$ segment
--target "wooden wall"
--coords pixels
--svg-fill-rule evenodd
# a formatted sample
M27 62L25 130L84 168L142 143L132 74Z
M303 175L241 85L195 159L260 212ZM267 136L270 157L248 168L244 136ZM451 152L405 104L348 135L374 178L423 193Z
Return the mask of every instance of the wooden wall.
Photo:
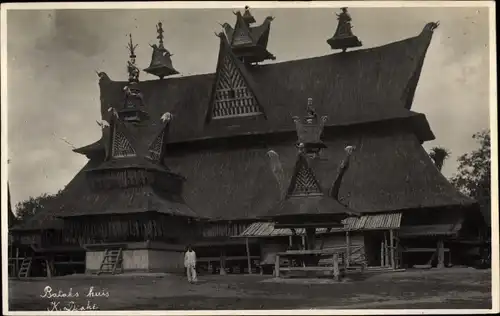
M233 222L229 221L221 221L219 222L210 222L200 223L202 233L201 237L205 238L218 237L230 237L238 235L242 233L245 229L249 227L251 223L247 221L237 221Z
M67 221L65 240L72 243L76 241L80 244L89 244L117 242L162 241L177 244L182 244L191 241L196 233L195 226L190 224L187 219L159 214L144 214L131 215L99 216L81 218L77 220L71 220Z

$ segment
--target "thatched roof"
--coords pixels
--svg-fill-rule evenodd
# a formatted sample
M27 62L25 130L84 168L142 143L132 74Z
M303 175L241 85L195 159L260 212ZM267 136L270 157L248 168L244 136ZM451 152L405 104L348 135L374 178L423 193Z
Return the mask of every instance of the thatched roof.
M324 188L330 187L345 153L344 148L348 145L355 145L357 149L344 176L339 195L340 202L353 211L361 213L372 213L467 205L475 203L462 195L443 177L421 146L421 142L433 138L425 116L411 111L413 96L426 52L433 32L427 28L418 36L384 46L338 54L253 67L238 65L249 87L254 93L265 114L255 117L207 120L216 76L209 74L142 82L138 85L144 96L144 109L151 117L149 124L141 126L141 140L152 141L163 124L160 119L163 113L170 112L173 116L168 134L164 163L168 170L185 178L182 197L164 204L168 197L158 196L157 204L162 206L161 210L170 214L189 214L212 219L247 219L265 217L281 200L282 194L269 165L267 153L270 148L278 153L285 173L284 179L291 179L296 160L295 126L291 116L303 113L308 98L313 97L317 114L330 116L324 130L325 147L315 168L318 182ZM121 207L130 210L143 210L148 199L135 199L137 193L129 190L95 193L88 192L85 174L81 171L63 192L57 212L61 216L76 216L84 214L114 213ZM122 108L124 83L103 79L100 84L103 119L107 117L109 107ZM100 141L75 151L91 156L90 152L104 151L104 143ZM220 54L233 54L222 37ZM103 161L93 158L86 168L96 168ZM276 135L288 134L288 139L277 139ZM130 199L138 205L128 205ZM157 192L149 191L154 198Z
M12 227L12 231L32 231L48 229L59 229L63 227L63 223L62 219L56 218L62 208L69 202L77 198L81 191L87 189L87 184L85 174L85 170L95 167L100 162L93 161L91 160L84 166L66 186L59 197L55 199L51 199L48 203L45 204L43 209L39 209L34 215L20 223Z
M83 167L65 188L59 197L46 205L33 216L25 221L13 227L13 230L22 231L49 229L61 229L63 226L63 218L87 215L101 215L124 214L150 212L154 212L171 215L200 218L201 216L196 213L177 195L155 190L150 186L139 187L123 189L119 188L111 190L104 190L97 192L91 190L87 181L86 171L94 170L101 163L91 160Z
M322 157L315 168L317 179L322 187L329 188L336 175L339 164L345 155L344 147L355 144L357 148L351 159L349 169L345 173L338 197L342 203L356 212L367 213L438 207L452 205L468 205L474 202L458 192L436 168L416 137L411 132L395 134L391 131L383 132L366 131L347 135L342 135L335 139L325 139L325 144L329 147L322 150ZM257 147L218 151L212 150L177 152L166 157L166 163L172 171L183 175L186 179L184 186L184 197L188 205L205 216L217 219L254 218L266 215L281 200L281 192L269 165L267 153L270 148L279 154L286 179L290 179L296 163L296 147L287 143Z
M317 113L330 116L325 129L331 126L341 126L380 121L388 119L415 117L415 113L410 110L425 56L432 37L432 31L425 28L419 35L405 40L378 47L305 59L255 66L238 65L251 89L257 96L266 116L228 119L207 122L216 74L207 74L140 82L138 86L144 95L145 111L151 115L151 134L153 134L162 114L168 111L173 114L168 143L175 143L202 139L254 134L262 134L296 130L290 117L303 112L308 98L313 97ZM104 119L110 106L120 108L124 103L123 87L128 83L109 80L100 80L102 114ZM418 117L425 122L412 122L421 141L434 139L423 115ZM75 150L80 153L86 154L104 146L98 142ZM220 55L232 54L225 39L221 37Z

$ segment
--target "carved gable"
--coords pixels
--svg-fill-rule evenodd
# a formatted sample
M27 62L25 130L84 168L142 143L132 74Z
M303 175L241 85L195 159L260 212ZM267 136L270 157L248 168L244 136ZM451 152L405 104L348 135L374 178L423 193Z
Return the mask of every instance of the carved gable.
M112 155L114 158L125 157L135 156L136 154L135 150L134 149L129 141L125 136L124 134L117 130L116 129L113 135L112 151Z
M162 131L154 140L149 147L149 158L150 158L154 161L159 161L161 157L162 148L163 144L163 138L164 132Z
M212 110L212 119L216 119L230 117L247 116L263 114L256 98L250 89L241 72L229 54L226 54L222 59L221 63L218 70L218 78L216 85L215 93Z
M288 195L292 196L296 196L311 195L311 194L318 195L322 194L322 191L312 169L308 165L304 158L300 157L298 162L295 168L295 172L293 177L289 188Z

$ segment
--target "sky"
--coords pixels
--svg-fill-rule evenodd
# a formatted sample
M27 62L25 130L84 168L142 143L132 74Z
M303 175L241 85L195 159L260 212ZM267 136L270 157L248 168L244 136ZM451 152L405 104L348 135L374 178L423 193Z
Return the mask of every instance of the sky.
M86 163L87 157L72 152L72 147L85 146L99 139L102 133L95 120L100 120L100 109L97 71L104 71L115 81L127 80L126 68L128 33L132 34L134 42L139 45L136 51L138 66L143 69L149 65L151 54L150 44L156 43L156 23L161 20L165 33L165 44L171 53L174 66L183 75L215 72L219 43L214 32L219 32L224 21L234 25L235 18L231 9L150 9L146 10L21 10L7 11L7 90L9 179L12 203L45 193L54 193L63 188ZM444 166L443 173L447 178L456 172L458 156L477 148L476 143L471 137L474 133L489 128L489 29L487 8L349 8L355 33L363 43L363 48L375 47L418 35L427 22L440 21L428 51L413 104L412 110L425 114L437 139L423 145L428 150L434 146L444 146L452 152ZM268 15L276 17L272 23L268 48L277 58L276 62L319 56L332 53L325 40L332 36L336 26L335 8L307 9L251 9L259 25ZM141 71L141 80L156 79Z

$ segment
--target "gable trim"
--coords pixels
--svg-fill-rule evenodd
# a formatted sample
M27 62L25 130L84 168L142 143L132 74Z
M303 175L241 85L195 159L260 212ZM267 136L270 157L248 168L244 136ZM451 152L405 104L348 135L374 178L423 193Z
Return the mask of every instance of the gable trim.
M133 157L137 155L137 154L130 140L127 136L123 131L118 130L118 121L114 125L111 140L111 158L118 158Z
M295 166L293 175L291 179L289 187L287 193L287 197L321 196L324 196L323 191L316 177L314 172L309 165L306 158L301 154L299 154L297 162Z
M218 120L226 118L243 117L265 115L265 113L251 81L244 70L240 62L232 52L227 41L221 33L221 40L215 80L212 89L212 93L206 115L206 123L213 119Z

